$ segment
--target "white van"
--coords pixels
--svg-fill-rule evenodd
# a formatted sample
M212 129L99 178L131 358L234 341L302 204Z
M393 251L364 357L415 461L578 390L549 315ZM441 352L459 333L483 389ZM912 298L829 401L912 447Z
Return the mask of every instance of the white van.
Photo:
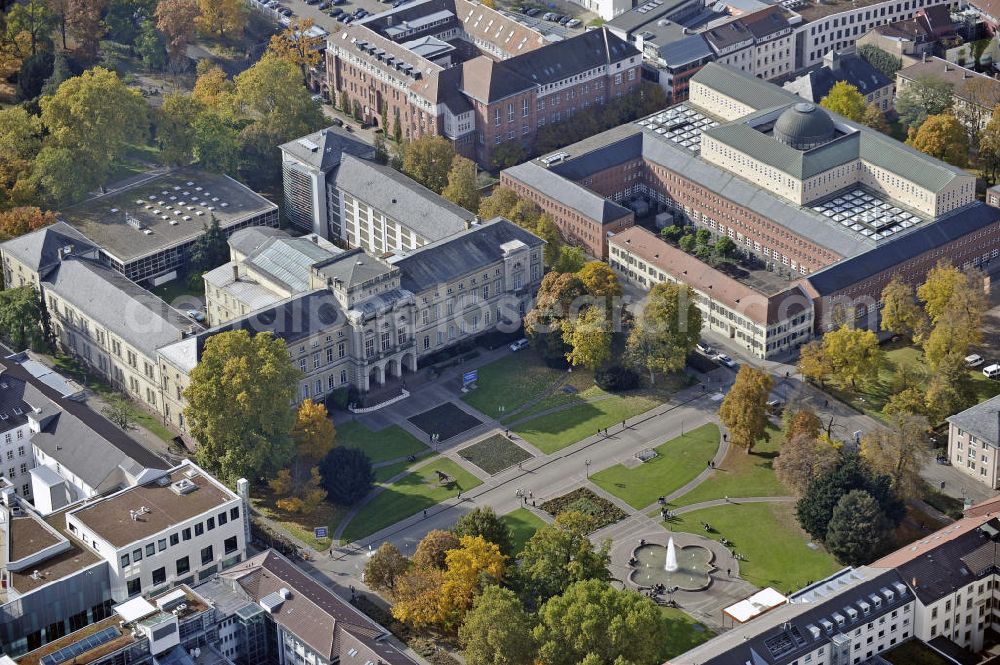
M1000 379L1000 364L995 363L986 367L982 370L984 374L987 378L995 380Z
M973 368L977 367L981 365L985 362L984 358L977 354L973 354L966 356L964 360L968 367Z

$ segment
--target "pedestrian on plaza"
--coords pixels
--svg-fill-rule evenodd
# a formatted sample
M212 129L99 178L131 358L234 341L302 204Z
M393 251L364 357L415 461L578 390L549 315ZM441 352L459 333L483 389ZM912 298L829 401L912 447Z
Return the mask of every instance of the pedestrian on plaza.
M529 495L528 493L529 498L533 498L533 491L530 491L529 489Z
M727 433L723 433L723 440L726 441L727 441L728 437L728 435Z
M727 577L731 577L731 569L727 568Z
M423 517L426 518L427 516L427 512L425 508L423 511Z
M626 423L626 422L624 419L622 422L622 427L624 430Z

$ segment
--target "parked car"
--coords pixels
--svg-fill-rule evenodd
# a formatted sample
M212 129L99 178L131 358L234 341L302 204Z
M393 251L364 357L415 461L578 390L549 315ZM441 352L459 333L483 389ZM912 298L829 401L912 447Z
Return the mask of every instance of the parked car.
M977 354L972 354L965 357L964 360L968 367L973 368L977 367L981 365L985 362L984 358Z
M290 8L286 7L279 7L278 13L286 17L291 17L294 13Z
M565 25L570 28L576 28L580 26L582 22L578 19L575 18L571 20Z
M509 347L511 351L516 352L528 347L529 346L529 342L526 338L522 338L512 343Z
M936 463L943 465L949 465L951 464L946 454L940 454L936 456Z
M331 6L329 0L325 0L319 4L318 7L319 10L327 10Z
M331 120L332 124L337 126L339 127L343 127L344 125L344 121L339 118L336 118L336 117Z
M540 10L536 8L528 8L524 13L528 16L533 17L537 16L540 12Z
M190 309L185 312L188 316L198 322L201 322L205 320L205 316L200 310Z
M551 21L557 23L562 20L566 16L559 14L554 14L552 18L551 17Z
M767 409L769 414L776 416L781 416L784 408L784 404L782 400L778 399L770 399L766 404Z
M719 353L721 354L716 355L715 360L727 367L734 368L736 364L729 356Z
M329 16L335 18L342 14L343 14L344 9L337 7L335 7L329 11Z
M993 363L982 370L983 373L987 378L995 380L1000 379L1000 364L996 363Z
M552 19L555 15L553 12L547 12L542 15L543 20L551 21Z
M559 21L560 26L561 25L567 25L572 19L572 17L567 16L563 16Z
M715 354L715 349L702 339L696 345L696 350L704 355L711 356Z
M307 4L312 5L316 4L320 1L318 0L305 0Z

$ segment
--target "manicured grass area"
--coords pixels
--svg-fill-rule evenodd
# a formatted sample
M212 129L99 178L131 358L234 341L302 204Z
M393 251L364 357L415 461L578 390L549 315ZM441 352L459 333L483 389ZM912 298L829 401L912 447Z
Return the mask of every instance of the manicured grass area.
M107 399L113 396L123 395L114 389L95 374L73 359L62 355L58 356L47 356L56 370L76 380L101 397ZM148 430L167 443L172 443L176 434L164 425L160 416L150 413L137 404L132 399L128 398L132 418L138 425Z
M466 447L459 451L459 455L489 474L495 474L533 457L529 452L514 443L503 434L496 434L488 438Z
M254 490L252 500L253 506L262 515L272 520L298 539L315 549L323 549L331 546L331 538L316 539L312 528L320 526L328 526L330 535L346 515L348 509L328 502L321 503L314 512L308 515L288 513L279 509L275 504L275 497L269 488L264 487Z
M453 461L443 458L436 458L388 487L376 496L359 511L348 525L343 535L344 539L349 542L363 538L457 494L460 491L465 492L481 484L480 480ZM447 485L439 483L436 471L442 471L452 479Z
M860 411L877 418L885 419L882 410L893 392L895 380L900 368L907 365L929 371L920 348L899 343L889 343L882 346L886 353L886 362L880 370L878 381L856 391L827 385L827 390ZM1000 382L991 380L982 375L981 367L969 370L975 387L978 401L981 402L1000 394Z
M358 422L353 421L336 425L336 434L337 444L347 447L362 449L369 457L374 464L411 455L417 455L427 450L427 446L409 433L397 425L391 426L379 431L374 432Z
M382 467L377 467L373 469L375 476L375 482L380 484L384 483L393 477L406 470L412 463L405 461L393 463Z
M533 349L527 349L478 368L479 378L476 389L464 395L462 399L485 415L492 417L499 415L498 407L503 405L507 413L536 398L560 378L566 372L545 365Z
M686 494L671 502L671 506L683 506L726 497L788 496L791 492L780 483L773 470L773 460L777 455L783 438L781 431L769 424L768 429L772 439L768 442L759 442L754 447L752 453L747 454L744 449L731 446L724 460L702 483Z
M440 441L445 441L461 433L480 425L481 421L464 411L453 403L448 402L425 412L409 418L410 422L428 435L437 434Z
M545 522L527 508L519 508L501 517L501 520L510 528L512 537L513 547L515 554L520 553L526 543L538 528L545 525Z
M620 498L636 509L642 509L654 503L658 497L668 494L692 480L707 467L707 461L713 457L718 448L720 437L719 428L713 424L706 424L656 447L657 457L636 467L630 468L619 464L591 475L591 480L600 487Z
M675 657L707 641L716 635L713 632L680 609L660 606L660 611L667 623L667 629L664 631L662 649L660 656L664 660Z
M590 517L591 530L594 531L621 520L628 516L615 504L585 487L581 487L563 495L548 500L540 504L540 508L555 517L564 512L571 511L582 513Z
M595 434L597 430L606 428L658 406L661 402L653 398L640 395L631 396L615 396L591 403L585 403L557 412L531 419L516 426L516 433L546 453L553 453L586 437Z
M161 285L152 289L153 293L169 304L176 307L185 309L200 307L205 297L202 289L195 289L189 288L187 276L181 276L167 283Z
M917 640L910 640L891 650L882 654L882 658L895 665L949 665L952 661L943 657L924 643Z
M841 568L833 557L820 547L814 548L808 546L808 537L797 524L793 503L748 503L744 504L731 504L694 511L671 519L666 525L669 530L691 532L717 540L724 537L733 542L731 547L747 558L740 563L740 576L759 587L772 586L783 593L798 589L810 582L818 580ZM705 533L701 522L708 522L714 529L714 533Z

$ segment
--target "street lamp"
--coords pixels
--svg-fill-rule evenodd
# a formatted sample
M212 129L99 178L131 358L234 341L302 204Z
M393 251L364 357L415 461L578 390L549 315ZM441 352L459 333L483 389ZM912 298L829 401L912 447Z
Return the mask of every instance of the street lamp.
M585 460L586 474L586 476L589 480L589 468L591 464L591 460L589 458Z

